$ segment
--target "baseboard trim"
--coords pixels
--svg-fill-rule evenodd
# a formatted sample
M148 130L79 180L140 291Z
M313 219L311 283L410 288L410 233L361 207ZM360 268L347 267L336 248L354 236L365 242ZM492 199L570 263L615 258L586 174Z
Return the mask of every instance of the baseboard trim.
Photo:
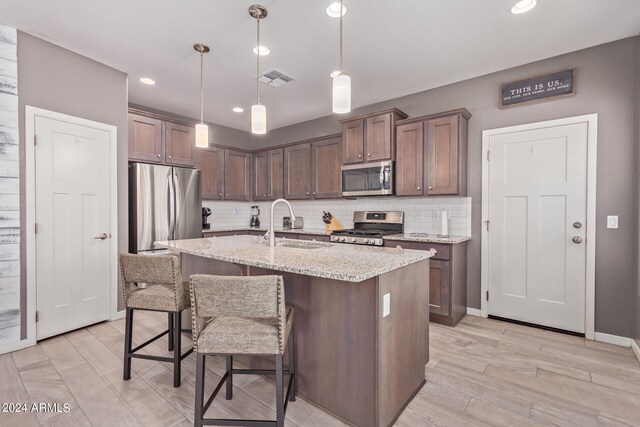
M612 335L598 332L594 332L594 340L596 341L603 342L620 346L625 347L631 347L633 341L631 338Z
M122 310L117 312L116 313L115 317L114 317L109 320L113 321L124 318L126 315L126 310Z
M482 317L482 312L480 309L470 308L472 307L467 307L466 310L466 314L471 316Z
M631 342L631 347L635 355L639 362L640 362L640 348L637 343L636 340L632 339Z

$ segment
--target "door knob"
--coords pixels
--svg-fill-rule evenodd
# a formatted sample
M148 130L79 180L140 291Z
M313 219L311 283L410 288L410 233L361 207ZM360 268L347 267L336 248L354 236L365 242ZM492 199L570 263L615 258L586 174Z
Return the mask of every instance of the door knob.
M574 236L572 239L573 243L578 244L582 243L583 239L582 238L578 236Z
M106 233L102 233L98 236L94 238L97 239L104 240L110 237L110 235Z
M580 222L574 222L573 225L574 228L578 229L582 228L582 223Z

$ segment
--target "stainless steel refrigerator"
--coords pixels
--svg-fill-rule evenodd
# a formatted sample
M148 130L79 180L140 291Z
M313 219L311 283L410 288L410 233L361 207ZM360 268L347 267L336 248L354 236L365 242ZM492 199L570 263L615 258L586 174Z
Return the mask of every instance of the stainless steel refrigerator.
M194 169L137 163L130 163L129 168L129 247L131 253L148 253L159 250L154 247L154 241L176 240L202 237L201 200L201 170Z

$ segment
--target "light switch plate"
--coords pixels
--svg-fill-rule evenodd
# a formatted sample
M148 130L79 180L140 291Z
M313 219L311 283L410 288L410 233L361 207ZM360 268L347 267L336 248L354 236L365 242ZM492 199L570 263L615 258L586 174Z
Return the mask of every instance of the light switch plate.
M389 315L390 313L390 293L388 293L383 296L383 317L385 317Z
M616 215L614 216L607 216L607 228L610 229L618 229L618 216Z

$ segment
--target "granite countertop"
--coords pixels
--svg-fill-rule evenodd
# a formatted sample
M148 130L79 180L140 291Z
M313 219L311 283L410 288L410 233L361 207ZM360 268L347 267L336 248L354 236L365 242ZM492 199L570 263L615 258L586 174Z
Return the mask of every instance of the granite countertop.
M431 251L410 250L404 249L313 242L309 241L295 241L295 245L318 246L318 248L308 249L281 246L284 239L276 239L277 244L275 248L271 248L258 236L241 236L235 236L156 242L156 246L180 252L226 262L310 276L320 277L350 282L360 282L429 258L433 255Z
M471 236L456 236L452 235L445 237L438 237L437 235L433 234L426 235L426 233L404 233L402 234L397 234L384 236L384 240L410 241L417 242L433 243L452 244L457 244L465 242L471 240Z
M266 233L269 227L262 226L260 227L249 227L217 226L213 226L209 229L203 229L203 233L220 232L247 231L258 231ZM280 226L274 227L276 232L298 234L321 235L325 235L327 236L331 234L331 231L327 232L325 228L313 228L291 229L285 229Z
M459 236L451 235L447 237L439 237L434 234L424 235L427 233L401 233L382 237L385 240L404 241L408 241L430 243L453 244L459 244L471 240L471 236ZM209 229L203 229L204 233L243 231L258 231L266 233L269 227L251 227L213 226ZM320 235L330 236L331 232L328 232L323 228L283 229L282 227L275 227L276 232L297 234Z

